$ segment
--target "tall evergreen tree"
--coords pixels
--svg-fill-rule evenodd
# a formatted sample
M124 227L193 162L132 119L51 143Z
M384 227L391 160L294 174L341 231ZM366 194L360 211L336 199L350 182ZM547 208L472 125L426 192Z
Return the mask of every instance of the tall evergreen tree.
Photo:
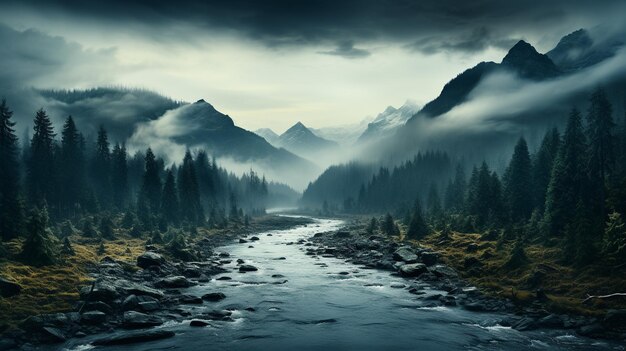
M555 161L547 193L545 219L547 226L548 233L554 236L561 236L565 234L566 224L574 222L577 211L580 212L584 206L578 203L584 202L584 189L588 185L586 167L586 159L587 145L579 110L573 109L569 117L562 144Z
M49 117L42 108L36 114L34 121L34 132L30 143L29 156L27 168L27 181L29 197L33 204L37 205L50 204L56 204L55 192L56 180L56 172L54 160L54 136L53 127Z
M191 223L202 223L204 220L204 214L202 206L200 202L200 195L197 177L191 152L187 150L178 174L178 185L180 204L181 214L183 218Z
M417 201L416 199L412 213L411 220L408 227L406 235L409 239L417 240L421 239L426 236L429 232L428 227L424 218L423 212L418 199Z
M18 157L18 141L14 129L15 123L11 120L13 113L7 105L4 99L0 105L0 239L7 240L17 237L21 232L23 228L23 211L22 204L19 198L20 180L20 173Z
M92 176L94 184L94 189L101 205L107 208L111 201L111 176L110 172L111 168L111 159L110 146L107 133L103 126L99 127L96 145L92 162Z
M48 226L48 214L45 206L42 210L34 209L31 214L28 221L27 228L28 236L22 247L22 251L19 255L20 259L28 264L35 266L41 266L53 264L57 261L58 252L56 242Z
M128 165L127 158L128 156L125 145L117 143L116 144L113 149L111 157L111 178L113 205L122 211L126 206L128 199Z
M442 212L441 200L439 196L439 191L438 193L437 187L433 182L430 187L427 199L427 203L428 215L432 221L436 220L441 216Z
M79 203L84 192L84 156L81 144L81 136L75 125L73 118L70 115L65 121L62 132L60 165L59 170L60 183L61 187L60 199L63 213L67 215L75 215L76 205Z
M457 164L454 180L449 183L445 193L445 210L452 212L458 212L462 210L464 205L464 199L466 191L467 186L465 173L462 164Z
M178 223L179 215L179 203L178 196L174 174L171 168L167 173L162 195L161 216L166 219L167 223L174 224Z
M587 131L589 147L589 171L592 178L596 178L604 182L609 174L614 169L615 155L615 142L613 132L615 125L612 115L612 107L603 89L598 89L592 95L588 112L587 117L588 126Z
M532 186L531 190L533 199L533 207L537 208L539 213L543 214L545 207L546 196L555 159L556 159L561 142L561 138L558 129L554 128L547 132L543 139L540 147L536 154L533 156L532 165Z
M606 196L608 181L608 177L614 169L615 161L615 142L613 132L615 125L612 116L612 107L607 97L602 89L598 89L592 95L590 101L591 103L587 114L588 158L588 168L589 178L593 191L588 191L586 195L590 201L589 207L593 214L589 221L593 232L600 237L606 220Z
M510 218L515 222L527 220L530 216L533 208L533 198L529 196L529 192L532 187L531 178L531 163L527 143L523 137L519 139L514 151L511 161L506 171L504 179L505 183L505 197L507 204L507 208L510 212Z
M150 148L148 148L145 155L145 162L142 186L139 197L140 206L145 206L148 212L153 214L157 214L160 208L161 202L161 181L159 171L159 166L155 156Z

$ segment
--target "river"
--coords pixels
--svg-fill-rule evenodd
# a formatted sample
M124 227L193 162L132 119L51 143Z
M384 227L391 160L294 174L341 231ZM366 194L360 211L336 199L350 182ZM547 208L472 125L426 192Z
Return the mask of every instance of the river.
M578 337L572 331L550 330L521 332L495 324L503 315L470 312L458 307L422 307L423 301L400 287L407 282L385 271L365 269L339 259L306 256L303 245L289 244L307 238L318 232L336 230L343 224L340 220L316 219L314 224L291 229L256 234L261 240L248 244L233 243L217 250L231 254L233 261L228 267L232 271L213 277L228 276L233 280L216 280L187 289L185 293L200 295L210 292L223 292L227 297L219 302L207 302L194 308L201 310L233 309L234 322L210 322L212 326L200 328L189 326L189 321L166 324L160 327L177 332L175 337L154 342L109 348L117 350L358 350L604 350L610 349L623 350L621 345ZM67 350L86 350L92 348L86 338L69 340L61 349ZM238 273L235 259L240 259L259 268L256 272ZM428 294L446 294L441 291L427 290ZM246 311L250 306L256 311Z

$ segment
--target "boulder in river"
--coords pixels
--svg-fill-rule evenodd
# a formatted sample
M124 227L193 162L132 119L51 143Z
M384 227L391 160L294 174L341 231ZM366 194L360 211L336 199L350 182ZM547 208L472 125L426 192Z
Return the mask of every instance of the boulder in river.
M195 327L205 327L210 325L209 322L202 320L195 319L190 321L190 326Z
M141 255L137 257L137 265L141 268L147 268L151 266L161 266L164 262L165 264L165 260L160 254L150 251L146 251Z
M172 331L160 330L150 330L144 331L121 334L94 340L91 345L99 346L103 346L120 345L144 342L163 339L172 337L176 334Z
M258 268L254 266L245 264L239 267L239 271L242 272L247 272L258 271Z
M416 263L418 260L418 256L408 248L406 247L402 247L400 248L394 252L393 256L394 260L398 261L402 261L408 263Z
M160 280L155 283L155 286L161 288L184 288L189 287L195 284L183 276L170 276L172 277L167 277Z
M98 311L90 311L83 313L81 316L81 321L82 323L91 324L99 324L103 323L106 319L106 315L104 312Z
M202 296L202 299L205 300L214 302L222 300L227 297L226 296L226 295L220 292L211 292L213 293L208 293Z
M4 278L0 277L0 296L6 298L14 296L20 294L22 287L18 283L8 280Z
M413 263L411 264L406 264L401 266L399 270L400 275L404 277L417 277L427 272L427 266L421 263Z
M153 316L138 312L132 311L124 312L123 319L123 327L129 329L134 329L151 327L156 326L163 324L163 321L159 317Z

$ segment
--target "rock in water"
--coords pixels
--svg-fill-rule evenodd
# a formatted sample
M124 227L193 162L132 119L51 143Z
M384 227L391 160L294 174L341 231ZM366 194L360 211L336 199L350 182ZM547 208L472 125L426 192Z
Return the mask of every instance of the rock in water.
M207 322L202 320L196 320L198 319L190 321L190 326L195 327L205 327L211 325Z
M128 344L158 340L168 338L175 336L175 333L171 331L161 330L151 330L149 331L144 331L131 333L98 339L93 341L91 345L100 346L121 345Z
M400 248L394 252L393 256L394 260L399 261L403 261L407 263L416 263L418 260L418 256L408 248L404 247Z
M141 255L137 258L137 265L141 268L147 268L151 266L161 266L164 262L165 264L165 260L161 255L151 251L147 251Z
M7 298L10 297L20 294L22 288L19 284L0 277L0 296Z
M399 272L401 276L406 277L417 277L421 275L422 274L427 272L427 266L421 263L414 263L412 264L407 264L400 267Z
M254 267L256 266L248 265L242 265L239 267L239 271L241 272L245 272L258 271L258 268Z
M161 325L163 322L159 317L147 315L139 312L132 311L124 312L123 319L123 327L129 329L134 329L150 327Z
M214 292L212 293L208 293L202 296L202 299L205 300L214 302L222 300L227 297L224 294L220 292Z
M174 276L170 277L167 277L160 280L155 283L155 286L161 288L184 288L189 287L195 284L183 276Z

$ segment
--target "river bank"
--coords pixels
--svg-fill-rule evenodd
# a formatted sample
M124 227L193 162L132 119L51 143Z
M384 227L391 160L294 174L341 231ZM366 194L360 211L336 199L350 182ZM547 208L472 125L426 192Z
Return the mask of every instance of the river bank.
M289 219L290 229L253 232L218 239L211 245L203 238L194 243L211 249L211 253L204 261L180 262L168 257L156 247L128 262L106 259L99 262L94 276L99 278L92 291L90 285L82 288L83 301L88 301L81 311L35 317L22 326L28 330L19 349L28 350L85 350L95 346L120 345L121 349L137 351L158 349L179 350L200 349L209 345L217 349L240 350L261 349L284 350L343 350L347 349L378 350L382 349L413 350L418 347L429 350L525 350L529 348L594 350L623 349L619 344L577 337L574 330L555 325L557 317L538 317L531 320L511 302L486 296L470 285L429 250L417 250L380 235L368 235L349 220L313 219ZM570 317L570 321L584 327L588 321ZM33 344L35 335L41 340L52 344Z
M312 256L337 257L373 269L382 269L406 278L410 283L407 289L428 307L449 306L459 306L467 310L477 312L497 312L511 314L498 322L499 325L522 331L546 328L571 330L582 336L603 339L626 340L626 310L594 310L590 313L576 313L590 311L589 307L582 306L579 310L570 308L565 311L540 289L524 294L523 300L518 297L525 292L514 293L509 297L502 294L497 295L480 285L471 284L487 280L491 282L499 280L495 272L481 271L480 267L488 265L487 259L494 257L483 254L484 249L493 246L483 241L480 251L477 245L457 238L442 243L436 234L429 237L424 241L425 245L412 241L400 241L399 238L368 234L366 230L366 222L358 218L338 232L317 234L308 242L307 254ZM443 295L424 297L424 283L447 293ZM461 249L454 251L449 248L455 245ZM468 251L467 245L478 249ZM451 258L450 252L458 255Z
M100 252L100 243L80 237L71 237L73 254L57 265L42 267L29 267L13 261L0 262L0 276L9 278L20 286L20 292L14 296L0 298L1 323L4 327L0 336L0 350L35 347L40 344L60 343L69 338L101 333L119 328L132 329L158 325L170 320L181 320L186 313L177 308L181 305L202 303L202 300L179 294L178 289L209 281L211 277L223 271L222 266L231 261L213 250L236 239L242 241L253 233L275 230L281 230L311 223L309 218L268 215L256 218L249 225L219 230L209 230L198 228L198 234L187 242L182 250L173 252L166 242L155 242L154 238L144 239L133 238L124 233L119 233L119 240L104 242L104 252Z

